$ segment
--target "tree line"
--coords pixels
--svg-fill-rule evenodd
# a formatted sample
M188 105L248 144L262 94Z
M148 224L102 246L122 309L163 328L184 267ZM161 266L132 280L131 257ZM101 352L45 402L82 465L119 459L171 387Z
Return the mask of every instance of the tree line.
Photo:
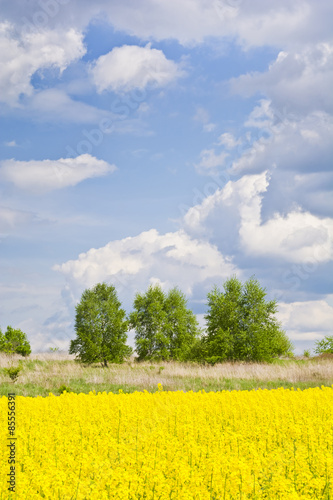
M121 363L134 352L127 344L127 332L131 329L135 329L135 349L138 361L149 360L171 360L204 362L212 364L225 361L247 361L270 362L276 357L292 354L293 346L276 318L277 304L275 300L268 300L266 291L253 276L243 284L234 276L225 281L222 291L216 286L207 294L208 308L205 316L206 329L202 331L193 312L188 308L186 296L176 287L165 293L159 285L151 285L145 293L137 293L134 300L133 310L128 316L122 308L114 286L103 283L96 284L93 288L85 290L76 308L75 326L76 338L70 342L69 354L76 354L77 359L85 363L100 362L104 367L111 363Z
M201 329L193 312L188 308L186 296L176 287L165 293L159 285L151 285L145 293L137 293L134 300L133 310L128 316L122 308L114 286L102 282L84 291L76 307L75 324L76 338L70 342L69 354L76 354L76 359L84 363L100 363L105 367L110 363L122 363L133 354L133 349L127 345L128 333L130 329L135 329L135 351L138 361L149 360L157 361L162 360L191 361L214 364L225 361L269 362L278 357L292 354L293 346L276 318L277 304L275 300L268 300L266 291L255 278L251 278L243 284L234 276L225 281L222 290L215 286L207 295L206 329ZM0 330L0 352L28 356L31 352L31 347L26 334L19 329L8 326L4 333ZM333 336L328 336L316 342L315 354L333 354Z

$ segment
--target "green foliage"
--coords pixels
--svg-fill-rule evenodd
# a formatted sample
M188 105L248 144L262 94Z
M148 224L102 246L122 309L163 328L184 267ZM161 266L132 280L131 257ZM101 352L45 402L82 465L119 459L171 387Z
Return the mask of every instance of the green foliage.
M27 356L31 353L31 349L30 344L25 333L24 333L19 329L14 329L9 325L4 335L0 329L0 351L9 354L19 354L23 356Z
M323 339L315 342L316 347L315 349L315 353L318 354L324 354L328 353L333 354L333 336L327 336Z
M63 384L59 387L58 392L61 394L66 391L66 392L70 393L68 392L72 392L70 388L67 386Z
M215 286L208 296L208 312L205 317L207 322L207 333L203 338L203 355L208 362L213 363L222 362L226 360L239 361L259 361L270 362L273 358L287 354L293 349L292 344L281 329L279 324L274 316L277 310L276 300L266 301L266 292L255 278L251 278L243 285L235 276L224 282L224 293Z
M310 355L310 350L304 350L303 355L305 357L310 358L311 354Z
M139 360L146 360L150 359L159 360L169 360L171 359L183 361L189 358L193 344L199 333L198 323L192 311L187 308L187 301L185 296L181 291L176 288L171 289L166 295L159 285L151 286L145 294L137 293L134 302L134 310L129 316L130 326L136 330L135 340L136 350Z
M126 314L121 305L117 297L116 291L113 286L103 283L97 285L91 289L86 289L82 294L80 303L76 307L76 312L75 329L77 337L70 342L69 354L77 354L77 359L82 362L90 364L96 362L100 362L103 366L107 366L108 362L115 363L122 363L124 359L131 355L132 349L126 345L127 337L128 323L125 319Z
M4 372L10 377L13 382L15 382L17 379L21 370L21 367L10 367L8 368L4 368Z

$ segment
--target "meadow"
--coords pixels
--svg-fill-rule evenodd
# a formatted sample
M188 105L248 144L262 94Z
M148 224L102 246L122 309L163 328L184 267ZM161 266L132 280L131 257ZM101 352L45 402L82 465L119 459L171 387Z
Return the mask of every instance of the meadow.
M17 395L28 396L46 396L51 392L56 395L60 394L62 385L76 393L103 392L117 392L121 390L126 393L145 390L155 393L160 382L166 391L197 391L201 390L210 391L232 390L271 389L282 387L287 388L304 389L314 387L333 385L333 358L318 357L310 359L293 359L277 360L274 364L244 363L224 363L213 366L188 363L165 362L153 363L146 362L138 363L132 360L120 365L110 364L107 368L96 365L85 366L74 361L74 356L58 353L45 353L43 354L32 354L27 359L16 355L10 357L0 353L0 395L6 395L14 390ZM22 366L17 380L14 384L4 370L10 366Z

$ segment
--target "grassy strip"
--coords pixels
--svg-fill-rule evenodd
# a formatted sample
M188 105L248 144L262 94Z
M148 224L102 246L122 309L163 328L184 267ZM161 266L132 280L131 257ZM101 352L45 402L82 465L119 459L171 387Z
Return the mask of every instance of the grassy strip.
M28 359L0 355L0 395L6 395L10 392L25 396L46 396L51 392L55 394L60 394L62 385L76 393L88 393L89 391L118 393L120 389L126 393L146 390L150 392L156 392L158 382L163 385L164 390L204 391L271 389L279 387L301 389L333 385L333 364L332 359L319 359L277 360L274 364L244 363L228 363L212 366L204 366L197 364L188 364L172 362L166 363L137 363L132 361L119 365L111 365L106 368L96 365L85 366L75 362L70 356L48 355L33 355ZM4 369L12 366L22 367L16 382L11 381Z

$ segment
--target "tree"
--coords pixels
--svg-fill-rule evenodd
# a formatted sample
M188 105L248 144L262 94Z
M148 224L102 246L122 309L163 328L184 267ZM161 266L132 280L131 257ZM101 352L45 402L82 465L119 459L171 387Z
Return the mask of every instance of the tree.
M151 285L145 294L137 293L134 302L134 310L129 316L130 326L136 330L135 339L136 350L139 360L149 359L166 360L172 359L181 360L185 360L189 354L192 345L199 333L197 321L192 311L187 308L187 302L184 294L176 288L171 289L168 294L164 293L159 285Z
M315 352L317 354L333 354L333 336L327 336L322 339L323 340L317 341L315 343L316 347Z
M184 294L177 288L171 289L166 297L165 304L165 308L167 315L167 321L166 330L169 341L169 348L170 358L179 361L185 361L191 357L191 351L200 332L197 320L193 312L187 308L187 300Z
M243 285L235 276L224 282L224 292L220 291L216 285L208 295L208 312L205 317L207 324L207 334L203 339L205 354L209 362L220 362L225 360L270 361L275 357L288 354L294 348L274 316L277 311L276 300L266 301L266 290L262 288L256 279L251 278Z
M105 283L98 284L91 289L86 289L83 293L80 301L76 307L75 329L77 337L70 342L69 354L77 354L78 359L84 363L90 364L96 362L100 362L103 366L107 366L108 362L115 363L121 363L132 353L132 349L126 345L128 325L128 323L125 319L126 314L119 301L114 287Z
M130 327L136 329L135 340L135 349L138 355L139 360L160 358L158 359L168 359L168 339L166 335L165 326L167 318L164 308L165 294L157 284L156 286L150 286L145 294L137 293L134 300L134 311L129 316Z
M14 353L19 354L23 356L28 356L31 352L31 347L26 335L26 334L19 329L15 329L10 326L8 326L4 335L0 329L0 351L10 354Z

